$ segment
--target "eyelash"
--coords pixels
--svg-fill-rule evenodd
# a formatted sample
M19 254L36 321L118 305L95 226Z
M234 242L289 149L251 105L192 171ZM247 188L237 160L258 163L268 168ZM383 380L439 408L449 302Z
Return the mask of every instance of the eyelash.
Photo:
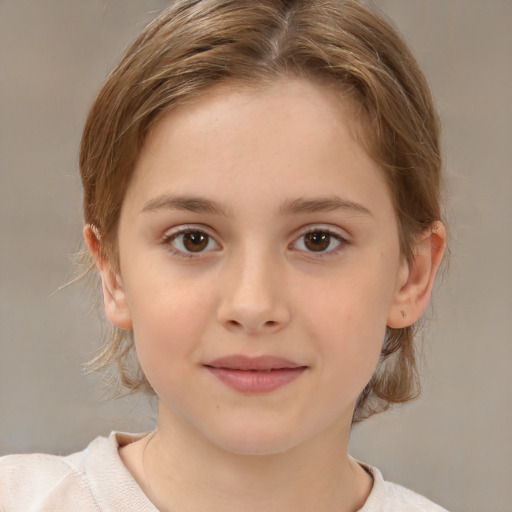
M208 241L205 249L207 249L212 241L218 249L221 245L217 243L213 237L204 230L198 227L187 226L165 235L162 240L162 244L166 246L172 254L184 258L190 259L199 257L206 252L211 252L212 249L208 250L202 250L196 252L179 249L174 246L173 242L183 235L192 234L198 234L206 236ZM318 226L313 226L300 234L288 247L292 247L309 235L318 234L327 235L329 238L328 242L330 246L333 239L338 243L333 249L328 250L316 251L304 249L300 249L300 251L307 254L311 254L318 258L322 258L336 255L347 245L349 244L348 240L329 228Z

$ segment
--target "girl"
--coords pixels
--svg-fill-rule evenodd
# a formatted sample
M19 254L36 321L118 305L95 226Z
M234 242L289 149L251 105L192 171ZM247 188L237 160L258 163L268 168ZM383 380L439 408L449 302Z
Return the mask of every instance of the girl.
M403 41L385 21L356 1L261 0L181 0L173 3L130 47L101 90L89 114L82 139L80 166L84 190L85 242L101 277L105 309L114 331L93 366L117 365L120 381L130 390L143 390L157 395L159 415L156 431L141 435L114 434L94 440L85 451L65 457L42 455L9 456L0 461L0 504L5 510L250 511L439 511L444 509L407 489L384 481L380 472L347 455L351 425L418 394L413 338L414 328L427 306L446 243L439 196L441 162L438 119L426 81Z

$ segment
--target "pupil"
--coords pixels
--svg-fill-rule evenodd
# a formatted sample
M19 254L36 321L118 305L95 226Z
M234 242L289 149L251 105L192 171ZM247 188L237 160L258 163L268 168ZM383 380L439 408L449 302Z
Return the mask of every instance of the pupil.
M183 241L184 245L188 251L194 252L198 252L204 250L208 243L208 236L203 233L199 232L191 232L185 234Z
M313 232L315 233L310 233L305 236L305 245L309 250L318 252L323 251L329 247L330 241L330 234L323 232Z

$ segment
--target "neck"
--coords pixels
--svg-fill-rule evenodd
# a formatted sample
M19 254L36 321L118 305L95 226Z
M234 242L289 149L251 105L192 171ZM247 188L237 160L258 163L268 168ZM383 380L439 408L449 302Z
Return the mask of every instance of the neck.
M334 425L331 432L323 433L321 437L313 438L297 446L276 454L250 455L232 453L210 443L181 422L166 422L166 415L161 412L157 429L143 450L143 488L154 503L162 511L179 510L184 512L200 510L211 512L247 512L260 511L266 507L276 512L293 510L300 511L320 510L342 512L352 512L361 508L371 489L371 478L359 465L349 458L347 452L349 432ZM326 436L331 438L329 443Z

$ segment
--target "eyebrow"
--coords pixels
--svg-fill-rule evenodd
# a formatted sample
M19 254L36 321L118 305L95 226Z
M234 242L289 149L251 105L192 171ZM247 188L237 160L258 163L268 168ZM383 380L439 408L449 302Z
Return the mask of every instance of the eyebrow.
M286 214L291 213L326 212L340 209L350 211L357 214L373 216L370 210L361 204L350 200L347 200L337 196L329 196L325 197L314 198L310 199L300 198L294 200L285 202L279 211Z
M218 202L200 197L190 196L180 196L162 195L148 201L141 210L142 213L163 210L177 210L188 211L196 213L207 213L221 215L227 217L232 217L232 214ZM341 198L337 196L326 196L328 197L310 198L312 199L298 198L293 200L285 201L280 209L280 214L292 214L322 212L332 211L340 209L350 211L359 215L367 215L372 216L371 211L367 208L359 203Z
M162 195L148 201L141 210L141 212L152 212L160 210L177 210L188 211L196 213L209 213L221 215L228 217L231 216L227 210L218 202L199 197L185 196L178 196Z

